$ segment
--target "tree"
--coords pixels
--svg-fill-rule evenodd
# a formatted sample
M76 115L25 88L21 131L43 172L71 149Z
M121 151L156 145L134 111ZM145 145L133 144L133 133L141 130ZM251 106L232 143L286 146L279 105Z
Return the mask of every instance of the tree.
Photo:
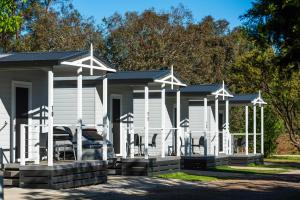
M253 3L253 7L242 17L248 21L246 23L249 33L253 39L254 37L258 43L263 46L267 46L271 44L276 51L280 67L286 68L287 65L292 69L296 69L296 70L300 68L300 0L257 0Z
M93 43L95 48L100 51L104 49L103 45L104 45L101 32L100 27L96 26L93 18L83 18L80 14L69 1L63 0L50 0L44 1L28 0L26 4L18 4L17 9L22 15L23 21L19 30L18 36L14 39L9 40L9 44L7 46L7 50L12 51L48 51L71 50L79 50L88 49L91 43Z
M16 33L20 26L22 19L20 15L15 13L16 9L16 5L14 0L7 0L3 1L0 1L0 30L1 42L3 45L3 50L5 51L7 45L7 41L12 34Z
M234 65L228 68L230 76L230 83L235 88L237 92L255 92L258 88L262 88L268 103L274 113L277 113L273 117L280 119L283 123L286 130L289 134L291 143L297 147L300 151L300 139L299 135L300 125L299 121L300 111L300 92L299 88L300 80L300 71L295 71L290 75L282 73L282 69L273 62L276 56L272 47L267 49L263 49L256 47L238 58Z
M250 41L248 51L242 55L236 60L235 64L228 68L228 73L230 77L231 84L236 86L237 91L244 92L254 91L254 88L261 88L266 95L267 100L272 110L283 123L286 130L290 137L291 142L300 152L300 91L299 86L300 82L299 55L299 41L300 37L299 32L299 1L291 0L257 0L252 7L243 17L246 21L245 25L246 33L245 37Z
M197 23L193 21L191 12L182 6L178 6L167 12L156 12L154 9L146 10L140 14L133 12L129 12L124 15L116 14L104 20L105 39L107 49L106 57L121 70L142 70L157 69L174 65L175 70L180 74L182 79L191 84L200 83L221 82L224 78L224 68L234 61L236 47L228 27L229 23L225 20L214 20L211 16L207 16Z

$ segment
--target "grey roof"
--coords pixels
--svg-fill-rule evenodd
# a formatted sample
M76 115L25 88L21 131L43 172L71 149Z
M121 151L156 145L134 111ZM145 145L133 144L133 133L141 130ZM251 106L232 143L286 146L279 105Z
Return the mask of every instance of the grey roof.
M60 64L60 62L64 61L69 60L87 55L89 55L89 51L60 51L56 52L34 52L14 53L0 54L0 67L25 66L51 66ZM102 62L110 67L112 67L109 63L102 58L96 55L93 55Z
M85 51L62 51L60 52L33 52L17 53L5 54L5 56L1 57L0 58L0 62L8 62L27 61L33 61L52 60L64 60L79 56L81 56L88 53Z
M246 103L250 103L259 96L258 95L257 93L253 93L251 94L238 94L234 95L234 97L230 99L230 103L234 103L238 104L241 103L239 104Z
M116 84L125 83L133 83L131 84L138 83L144 83L153 82L154 80L162 78L170 74L170 70L153 70L151 71L118 71L114 73L109 73L108 76L108 80L112 83L118 83ZM104 78L101 76L84 76L83 79L84 80L92 82L93 81L101 80ZM58 81L76 81L78 77L56 77L55 80Z
M216 91L221 88L222 88L222 84L201 84L197 85L190 85L181 89L182 94L183 93L196 94L211 94L211 93ZM226 86L225 89L227 89Z
M153 70L151 71L119 71L115 73L111 73L108 75L108 79L111 80L138 80L153 81L156 79L162 78L170 74L170 70Z

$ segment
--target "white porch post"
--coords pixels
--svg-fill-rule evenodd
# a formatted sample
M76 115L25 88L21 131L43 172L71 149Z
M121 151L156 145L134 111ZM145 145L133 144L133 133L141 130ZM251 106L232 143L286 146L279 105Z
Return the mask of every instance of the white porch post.
M78 69L77 86L77 119L78 123L77 128L77 159L80 160L82 159L82 67Z
M229 102L228 97L225 102L225 112L226 122L225 127L226 125L225 130L226 128L224 147L225 145L224 151L228 153L229 154L231 154L231 146L229 142L230 141L229 137L230 139L229 126Z
M165 86L163 83L161 91L161 140L162 144L160 145L162 145L161 150L161 157L164 158L165 156L165 114L166 110L165 99Z
M53 166L53 75L54 77L53 72L54 71L50 70L48 72L48 166Z
M215 140L216 138L215 147L215 153L214 151L215 156L218 156L219 152L219 117L218 102L218 96L216 96L215 99L215 117L216 125L215 129L216 131L216 135Z
M204 155L206 156L208 153L207 137L208 133L207 134L208 129L208 125L207 127L208 123L207 124L208 120L208 115L207 117L208 112L206 111L208 111L207 104L207 98L204 98L204 139L205 137L204 141L205 139L204 144Z
M103 98L103 160L106 161L107 159L107 139L109 139L108 121L107 111L107 107L108 91L107 93L108 81L106 74L105 77L103 79Z
M256 154L256 105L253 105L253 146L254 152L252 153Z
M261 154L264 154L264 108L265 107L261 106Z
M122 137L122 141L120 141L120 143L122 142L122 148L123 148L122 152L122 156L124 159L127 158L127 148L126 144L128 140L127 136L129 132L128 131L127 132L128 128L127 126L126 129L124 129L122 121L123 121L122 119L120 124L121 128L122 131L121 132ZM128 119L127 117L127 124L129 120Z
M181 108L180 106L181 102L180 104L181 98L180 100L181 96L180 89L179 87L176 93L176 122L177 128L176 126L177 130L176 141L177 147L176 152L177 156L180 156L181 154L181 146L180 142L181 132L181 128L180 124L181 120L180 117L181 119Z
M149 153L148 150L148 145L149 129L149 90L148 86L145 86L144 91L145 95L144 99L146 101L144 102L145 106L144 121L144 125L145 139L145 148L144 153L145 159L148 159L149 155L147 154Z
M26 152L25 143L25 139L26 141L25 134L25 126L26 125L22 124L20 126L20 164L21 166L25 166L25 150ZM0 155L1 157L3 156L1 155ZM48 160L49 162L49 159Z
M130 116L130 121L131 119L130 126L130 158L134 158L134 116Z
M245 144L245 154L248 155L249 153L249 149L248 151L249 147L248 148L249 144L249 137L248 133L249 135L248 130L249 130L248 123L248 117L249 119L248 115L249 111L248 113L248 106L245 106L245 141L246 139Z

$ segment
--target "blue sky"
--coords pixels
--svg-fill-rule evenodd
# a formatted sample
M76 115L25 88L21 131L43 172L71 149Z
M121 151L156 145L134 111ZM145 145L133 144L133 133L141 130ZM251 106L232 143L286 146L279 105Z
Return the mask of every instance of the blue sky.
M123 14L128 11L136 11L140 12L144 10L152 7L159 11L165 10L169 10L172 6L176 6L181 3L187 8L192 11L195 21L201 20L204 16L211 15L216 19L225 19L229 21L231 28L241 24L239 17L241 15L251 7L251 0L73 0L73 3L76 9L78 9L83 16L88 17L92 16L95 18L96 22L100 24L102 19L110 16L116 12Z

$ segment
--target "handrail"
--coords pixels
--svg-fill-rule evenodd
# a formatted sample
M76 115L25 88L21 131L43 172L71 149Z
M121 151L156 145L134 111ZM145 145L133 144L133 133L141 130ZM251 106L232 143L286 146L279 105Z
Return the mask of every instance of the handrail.
M142 127L125 127L125 129L132 129L139 130L143 130L146 128ZM158 127L156 128L149 128L149 130L161 130L163 129ZM165 130L176 130L179 128L175 128L171 127L173 128L165 128Z
M7 125L8 124L6 120L4 123L4 124L0 129L1 132Z
M236 136L246 136L246 133L230 133L231 135ZM248 135L254 135L254 133L248 133ZM256 135L261 135L261 133L256 133Z

